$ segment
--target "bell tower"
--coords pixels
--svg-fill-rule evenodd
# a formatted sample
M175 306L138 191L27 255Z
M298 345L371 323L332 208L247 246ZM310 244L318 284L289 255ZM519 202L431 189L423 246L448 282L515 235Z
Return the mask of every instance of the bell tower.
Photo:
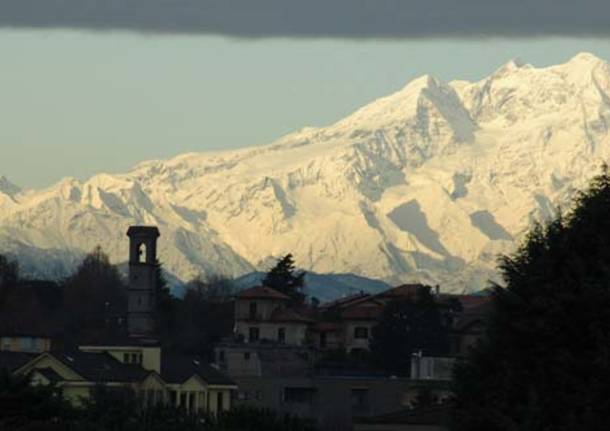
M160 235L158 227L148 226L131 226L127 233L130 239L128 297L128 332L130 337L148 337L153 336L155 331L154 316L156 305L156 281L157 259L156 253L157 239Z

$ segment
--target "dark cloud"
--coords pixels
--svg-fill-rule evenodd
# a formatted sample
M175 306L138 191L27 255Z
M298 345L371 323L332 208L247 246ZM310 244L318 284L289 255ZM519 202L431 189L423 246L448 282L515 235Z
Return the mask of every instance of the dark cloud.
M554 35L577 36L610 36L610 0L182 0L0 0L0 27L52 28L75 28L97 30L124 30L140 32L213 34L240 37L298 37L383 38L509 36L539 36Z

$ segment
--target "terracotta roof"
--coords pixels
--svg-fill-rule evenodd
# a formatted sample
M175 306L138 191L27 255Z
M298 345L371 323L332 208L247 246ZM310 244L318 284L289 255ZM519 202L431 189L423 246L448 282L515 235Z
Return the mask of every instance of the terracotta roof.
M417 291L425 285L419 284L405 284L382 292L376 295L374 297L395 299L400 298L413 298L417 295Z
M235 385L235 382L223 373L210 365L202 359L196 356L182 355L163 354L161 360L161 376L164 381L168 383L176 383L180 384L185 382L193 376L196 375L209 384L218 385Z
M264 286L257 286L255 287L249 288L242 291L238 294L238 298L243 299L268 299L285 300L289 300L290 297L281 292L271 288Z
M351 295L328 302L321 305L321 308L326 309L336 307L344 307L349 305L354 302L373 296L365 292L361 292L356 294Z
M374 306L361 306L357 307L352 307L347 309L342 312L341 317L345 320L377 320L382 311L382 307Z
M304 316L300 313L292 309L285 308L287 309L277 309L273 311L269 320L273 322L297 322L307 323L312 322L312 319Z

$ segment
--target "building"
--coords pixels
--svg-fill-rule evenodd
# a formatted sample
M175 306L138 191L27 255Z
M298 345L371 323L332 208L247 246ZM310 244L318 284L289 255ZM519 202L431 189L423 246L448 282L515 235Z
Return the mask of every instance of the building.
M271 342L296 346L304 346L307 340L308 327L314 321L299 310L288 306L290 298L281 292L265 286L257 286L241 291L237 296L235 303L235 330L238 337L246 343Z
M156 339L154 321L157 265L156 244L159 233L157 227L131 226L127 233L130 238L127 331L126 336L99 339L92 342L82 343L72 350L52 350L46 341L32 336L18 338L18 343L11 339L9 351L0 351L0 368L6 368L12 373L31 376L32 384L43 385L53 384L61 389L64 396L74 404L79 404L85 398L90 397L97 386L102 385L112 390L131 390L137 395L144 407L161 403L173 405L191 413L202 412L214 414L231 408L232 394L238 388L231 378L196 356L174 355L166 352ZM2 341L10 338L3 336Z

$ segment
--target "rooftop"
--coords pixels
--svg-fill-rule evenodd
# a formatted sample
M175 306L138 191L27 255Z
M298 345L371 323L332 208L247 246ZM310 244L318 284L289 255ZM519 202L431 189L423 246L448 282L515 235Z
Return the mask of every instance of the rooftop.
M237 295L239 299L267 299L284 300L288 300L291 298L280 291L264 286L257 286L243 290Z
M189 379L194 375L196 375L209 384L216 385L227 385L232 386L236 383L222 372L210 365L198 356L171 354L163 354L161 361L161 378L168 383L183 383Z

